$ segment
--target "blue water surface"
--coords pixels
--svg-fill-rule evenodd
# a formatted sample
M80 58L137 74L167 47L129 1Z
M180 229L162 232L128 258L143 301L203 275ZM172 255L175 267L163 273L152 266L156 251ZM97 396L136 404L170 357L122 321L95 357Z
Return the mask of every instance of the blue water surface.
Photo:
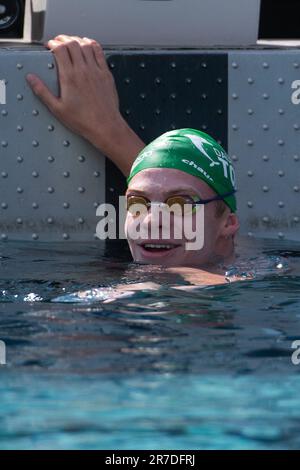
M0 283L0 339L6 343L6 365L0 366L0 449L295 449L300 447L300 365L292 364L293 342L300 339L300 245L294 242L240 239L237 250L240 257L230 273L250 273L253 279L202 288L186 292L172 287L186 284L179 275L167 273L163 268L133 264L125 246L114 246L103 248L102 244L5 242L0 245L1 278ZM140 290L119 298L110 298L118 285L154 281L162 287L156 290ZM78 295L78 291L90 293L83 300Z

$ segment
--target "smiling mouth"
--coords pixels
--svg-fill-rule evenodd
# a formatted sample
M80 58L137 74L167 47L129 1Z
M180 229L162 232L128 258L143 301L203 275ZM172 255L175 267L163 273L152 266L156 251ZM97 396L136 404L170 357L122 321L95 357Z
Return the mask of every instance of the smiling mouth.
M149 253L162 254L167 253L180 246L180 245L171 244L163 243L145 243L140 245L144 252Z

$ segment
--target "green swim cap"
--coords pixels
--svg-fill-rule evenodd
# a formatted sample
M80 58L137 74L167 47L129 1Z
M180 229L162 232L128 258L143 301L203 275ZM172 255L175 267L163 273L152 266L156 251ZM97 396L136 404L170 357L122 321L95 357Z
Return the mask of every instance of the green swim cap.
M153 141L142 150L137 157L132 166L130 174L127 180L128 184L135 175L143 170L151 168L168 168L177 169L200 178L204 181L220 196L230 193L232 194L224 198L224 202L228 205L232 212L236 212L236 200L234 193L236 189L235 182L235 174L231 160L224 150L212 137L205 133L194 129L186 128L185 129L173 130L165 133Z

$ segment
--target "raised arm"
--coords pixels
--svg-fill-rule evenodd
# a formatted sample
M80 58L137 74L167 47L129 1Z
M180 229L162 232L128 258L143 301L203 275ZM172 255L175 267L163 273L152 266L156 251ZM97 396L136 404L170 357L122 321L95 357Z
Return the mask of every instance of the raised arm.
M48 42L48 46L54 54L58 69L60 88L60 97L54 96L43 82L35 74L28 74L27 79L33 91L57 118L66 126L76 133L82 136L90 142L117 165L124 175L128 175L132 164L136 156L145 145L129 126L120 113L118 96L113 76L109 70L101 45L94 40L72 36L61 35Z

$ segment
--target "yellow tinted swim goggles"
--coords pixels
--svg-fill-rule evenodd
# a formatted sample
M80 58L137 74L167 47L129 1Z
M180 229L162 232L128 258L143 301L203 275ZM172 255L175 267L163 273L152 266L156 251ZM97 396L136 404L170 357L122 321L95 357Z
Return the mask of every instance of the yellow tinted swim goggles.
M152 205L158 206L163 209L167 209L175 215L180 216L193 213L197 211L197 206L206 204L213 201L217 200L221 200L234 192L234 191L222 195L218 195L214 197L207 199L201 199L197 196L186 196L176 195L168 197L164 202L152 202L143 196L133 195L128 196L126 200L126 207L127 211L131 213L131 215L136 216L147 212Z

